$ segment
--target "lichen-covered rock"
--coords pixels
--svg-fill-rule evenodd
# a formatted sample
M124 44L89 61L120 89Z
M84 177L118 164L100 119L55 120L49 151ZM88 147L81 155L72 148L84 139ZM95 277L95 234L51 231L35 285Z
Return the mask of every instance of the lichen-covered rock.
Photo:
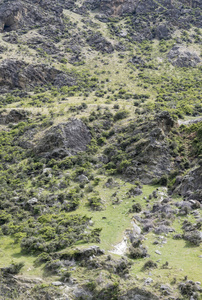
M34 149L35 153L41 156L48 157L61 157L73 155L81 151L86 151L87 147L91 140L91 135L89 130L84 123L80 120L76 119L73 119L67 123L63 123L53 127L46 131L41 139L37 143Z

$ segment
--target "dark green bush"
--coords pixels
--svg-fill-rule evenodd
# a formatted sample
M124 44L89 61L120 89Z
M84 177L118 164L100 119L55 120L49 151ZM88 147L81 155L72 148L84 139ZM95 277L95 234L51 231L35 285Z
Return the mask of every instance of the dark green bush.
M122 120L123 119L128 117L129 113L129 111L125 110L120 110L122 111L117 111L119 112L115 113L114 117L114 121Z

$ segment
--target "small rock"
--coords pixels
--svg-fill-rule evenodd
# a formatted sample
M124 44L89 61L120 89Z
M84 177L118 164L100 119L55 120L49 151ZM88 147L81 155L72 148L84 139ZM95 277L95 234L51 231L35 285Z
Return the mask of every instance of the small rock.
M83 174L82 174L78 176L77 179L78 181L82 183L86 183L90 181L89 180L88 177Z
M158 250L156 250L155 253L159 255L161 255L161 252Z
M26 203L33 205L31 204L35 204L39 201L38 200L37 198L33 198L27 201L29 202Z
M153 279L151 278L147 278L144 283L147 285L151 284L153 281Z
M90 227L91 225L92 227L94 223L91 219L89 222Z
M50 283L55 286L59 286L63 285L63 283L59 281L55 281L55 282Z
M161 285L160 288L162 290L171 291L171 288L167 285Z

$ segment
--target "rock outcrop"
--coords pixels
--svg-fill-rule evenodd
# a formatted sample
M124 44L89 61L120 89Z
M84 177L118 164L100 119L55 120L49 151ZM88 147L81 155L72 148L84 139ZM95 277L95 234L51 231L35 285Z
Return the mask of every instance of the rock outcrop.
M38 142L34 149L35 153L38 155L46 157L57 157L61 158L62 157L74 155L79 152L87 150L87 146L91 140L91 136L90 132L84 123L80 120L76 119L73 119L66 123L63 123L53 127L45 132L43 136Z
M7 1L5 2L1 0L0 3L0 32L10 31L25 27L28 28L32 26L40 26L44 24L49 24L53 22L53 21L62 23L60 19L62 12L62 8L52 1L37 1L39 0L31 1Z
M132 145L128 146L126 149L128 156L132 161L131 165L126 169L125 174L130 177L135 177L141 179L142 182L147 183L151 182L155 178L159 178L163 175L169 173L172 168L171 156L169 152L169 147L166 141L166 137L170 131L175 125L175 123L171 117L168 112L163 112L156 115L154 122L149 124L145 123L138 129L134 133L143 135L141 139Z
M0 65L0 93L6 92L17 88L22 89L30 89L35 86L40 85L51 84L59 87L64 86L71 86L76 84L76 80L74 76L70 74L65 73L52 67L49 67L45 65L36 65L28 64L22 61L12 60L3 60Z
M197 54L188 50L188 49L182 46L174 46L170 51L168 54L168 58L171 63L175 66L180 67L196 67L199 63L200 65L201 60Z
M197 200L201 202L202 202L202 166L200 166L196 168L183 177L177 177L176 180L174 192L180 194L186 198L191 199Z
M17 122L19 122L27 120L28 116L28 112L24 111L25 110L20 110L12 109L9 113L5 114L4 113L0 113L0 124L19 123Z
M120 16L126 14L145 14L151 12L158 9L162 11L161 12L165 9L171 9L182 8L183 4L188 6L191 8L201 7L201 4L199 0L190 1L186 0L179 0L175 3L174 4L172 0L161 0L157 1L153 0L145 0L141 1L137 0L112 0L114 1L108 0L86 0L84 3L84 7L93 10L98 9L104 14L109 16L113 15L116 16Z
M24 16L26 11L23 7L22 3L17 1L15 2L11 2L1 3L0 14L0 30L1 32L6 31L10 31L18 29L20 24L22 24L23 20L23 16Z
M87 39L87 43L92 47L96 49L94 50L101 51L103 53L111 53L115 50L114 49L111 43L104 38L100 33L95 33L95 35L92 31L91 33Z

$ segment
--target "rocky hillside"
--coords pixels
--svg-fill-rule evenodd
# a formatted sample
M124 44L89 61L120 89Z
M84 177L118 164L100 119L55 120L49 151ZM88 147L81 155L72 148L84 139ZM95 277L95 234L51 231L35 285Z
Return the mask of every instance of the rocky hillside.
M200 0L53 0L0 0L0 224L0 299L81 300L115 300L202 299L201 277L202 203L202 19L202 4Z

